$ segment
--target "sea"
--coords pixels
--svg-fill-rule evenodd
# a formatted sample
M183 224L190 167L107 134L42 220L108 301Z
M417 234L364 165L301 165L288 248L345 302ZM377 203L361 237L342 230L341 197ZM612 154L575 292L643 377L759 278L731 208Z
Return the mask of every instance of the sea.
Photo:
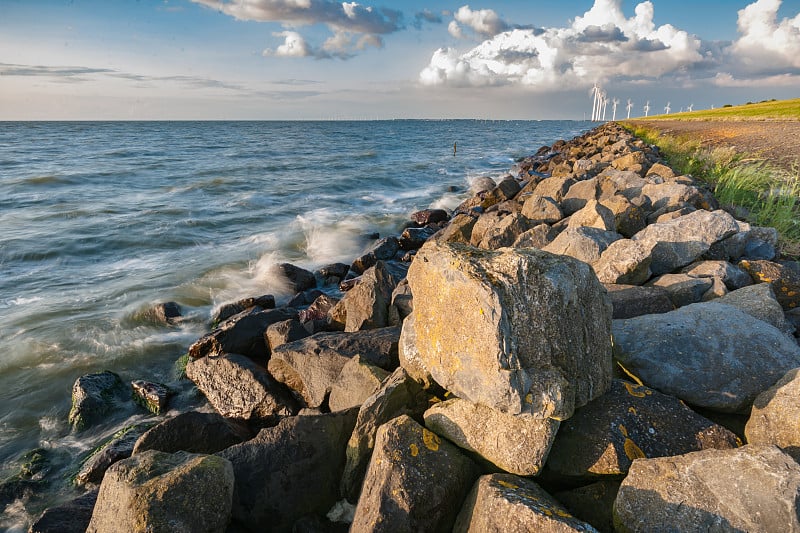
M477 177L503 177L517 160L559 139L569 139L593 127L584 121L393 120L389 121L201 122L0 122L0 483L18 473L29 451L41 448L47 460L28 493L0 504L0 530L23 531L43 509L82 494L69 483L76 464L121 427L153 417L135 406L121 409L103 424L78 433L67 422L73 383L81 375L109 369L127 381L138 379L167 383L181 390L172 411L203 402L187 383L176 382L174 364L207 329L211 315L220 305L248 296L274 294L280 302L291 296L270 267L287 261L311 270L332 262L349 262L370 246L369 234L396 235L412 212L426 208L453 208L468 196L469 183ZM157 324L147 313L155 304L171 301L180 303L184 317L174 325Z

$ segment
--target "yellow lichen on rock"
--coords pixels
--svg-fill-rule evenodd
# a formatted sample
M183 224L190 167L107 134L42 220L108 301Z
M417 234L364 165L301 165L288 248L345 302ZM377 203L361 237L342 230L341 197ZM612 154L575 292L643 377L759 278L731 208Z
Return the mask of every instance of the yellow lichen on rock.
M438 451L440 443L441 442L439 436L432 432L426 429L423 429L423 441L425 445L429 450L434 451Z

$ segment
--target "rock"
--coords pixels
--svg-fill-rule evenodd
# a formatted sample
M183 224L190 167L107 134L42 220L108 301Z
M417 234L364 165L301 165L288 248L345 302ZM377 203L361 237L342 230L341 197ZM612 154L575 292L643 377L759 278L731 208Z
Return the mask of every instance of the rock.
M155 415L159 415L166 407L169 398L175 394L173 390L162 384L141 380L136 380L131 382L132 393L134 401Z
M575 415L562 423L547 463L548 472L560 478L591 478L599 476L626 474L635 459L645 457L650 458L677 455L709 448L729 449L737 447L737 438L733 433L693 412L676 398L662 394L652 389L615 378L610 391L576 411Z
M597 228L606 231L616 231L616 220L612 211L603 205L592 199L581 209L573 214L569 219L568 228L573 228L586 227Z
M786 373L778 382L757 396L754 402L750 417L745 427L746 440L749 444L768 445L776 445L796 460L800 460L800 430L797 423L800 404L800 368L795 368Z
M371 330L352 333L319 333L299 341L285 344L277 348L268 364L269 371L275 379L289 387L304 401L306 407L318 407L322 405L332 385L347 361L356 355L361 355L361 360L390 371L399 365L397 348L400 332L398 328L383 328L376 330Z
M537 184L533 190L533 195L543 197L549 197L557 202L561 202L572 186L576 183L574 179L570 177L551 177L543 180Z
M602 253L599 259L593 264L593 268L599 280L603 283L636 285L640 285L649 279L651 274L650 269L651 257L644 247L637 242L629 239L621 239L611 243Z
M499 473L481 476L468 496L453 528L454 533L511 532L597 532L595 528L571 515L565 508L531 480L508 474Z
M686 274L665 274L654 279L648 283L648 286L655 286L664 288L668 292L673 304L676 308L690 304L700 302L706 292L711 288L713 283L711 278L700 278L692 277Z
M356 423L347 445L345 468L341 477L340 492L341 496L354 503L358 500L367 467L375 445L376 432L381 425L403 414L421 414L420 386L400 367L383 382L380 389L364 401L359 410Z
M640 197L642 189L647 183L639 174L635 172L618 170L612 168L608 168L597 176L599 189L600 188L599 199L603 200L612 196L619 194L630 200Z
M84 375L78 378L73 385L72 392L72 405L69 415L69 422L75 429L80 431L100 422L110 413L116 409L126 396L126 387L118 375L109 371Z
M84 533L89 525L98 494L98 490L92 490L79 497L60 505L46 509L40 517L29 528L29 533Z
M383 262L379 261L375 266L368 269L363 275L360 282L351 290L347 292L338 305L344 309L345 321L345 332L351 332L368 329L382 328L388 326L388 309L391 302L391 296L396 284L393 278L388 272Z
M247 421L269 422L280 416L288 416L294 414L297 409L296 403L283 386L272 378L265 368L244 355L236 354L225 354L217 356L209 356L189 361L186 370L187 377L194 382L217 412L225 417Z
M511 199L518 194L521 188L517 182L512 177L507 177L499 182L495 188L487 192L481 204L484 209Z
M401 235L398 243L400 248L403 250L415 250L419 248L430 238L436 233L435 229L427 227L421 228L406 228Z
M336 285L342 281L346 276L349 270L349 265L342 263L332 263L319 268L315 274L315 278L318 275L323 281L325 285Z
M598 195L598 187L596 178L579 181L572 185L564 196L561 202L561 207L565 215L569 216L583 208L589 201L596 200Z
M122 429L85 460L75 478L75 485L100 484L106 471L115 463L131 456L136 442L152 425L152 423L144 423Z
M622 238L619 234L596 228L580 227L576 228L572 227L563 231L549 244L542 249L553 254L566 255L590 264L599 261L603 252L614 242Z
M667 182L660 184L647 184L642 189L642 194L649 198L652 205L652 210L657 211L663 208L671 211L683 205L689 205L697 209L706 209L710 207L706 201L701 191L696 187L673 182Z
M512 245L515 248L533 248L542 249L554 240L556 236L556 232L552 230L550 226L546 224L541 224L520 234Z
M425 226L429 224L434 224L440 222L445 222L450 219L448 213L442 209L424 209L426 210L417 211L411 214L410 219L421 226Z
M470 183L470 191L473 193L485 192L494 189L497 184L492 178L483 176L473 179Z
M620 488L614 507L614 522L618 531L644 532L661 531L800 531L800 506L797 495L800 490L800 466L776 447L750 445L732 450L706 450L679 456L635 461Z
M642 287L638 286L605 284L613 307L613 319L620 319L631 318L643 315L666 313L675 309L667 291L660 287Z
M309 307L299 312L298 317L299 321L304 324L310 322L314 322L319 321L326 322L329 312L340 300L325 294L322 294L315 299L310 305Z
M294 318L270 324L265 331L265 341L270 353L271 353L280 346L284 344L302 339L311 335L298 318Z
M345 462L345 447L356 417L355 409L336 413L285 418L275 427L262 429L255 438L222 451L217 454L232 464L235 476L236 494L233 504L233 520L251 530L291 531L292 525L303 516L309 514L325 515L338 499L337 486Z
M600 201L600 205L610 210L614 219L614 224L610 229L619 233L625 237L629 238L645 228L647 224L645 207L641 204L637 205L620 195L615 195Z
M443 532L451 530L460 505L478 474L474 463L460 453L456 447L421 426L408 416L403 415L388 422L380 427L377 433L375 448L365 479L363 489L357 505L351 530L360 532L373 531L420 531Z
M181 306L177 303L173 301L157 304L153 307L153 316L155 320L160 323L172 325L179 321L183 314Z
M500 223L504 215L497 211L492 211L480 215L472 228L470 240L470 244L477 247L481 242L487 232Z
M220 323L218 327L198 340L189 347L190 358L197 359L208 356L218 356L225 353L236 353L248 356L260 362L265 362L269 354L265 340L265 331L269 325L296 317L296 310L289 308L283 308L264 310L259 307L253 307L234 316Z
M692 213L699 210L692 206L684 203L684 204L667 205L648 214L646 220L648 224L662 223L670 221ZM715 246L720 243L715 243L709 251ZM709 252L704 253L705 258Z
M493 226L486 231L479 245L480 248L492 250L512 245L516 240L520 234L531 228L530 222L525 217L518 213L514 213L506 216Z
M244 425L227 420L219 414L194 411L188 411L167 419L143 433L136 441L133 450L133 454L141 453L148 450L156 450L167 453L173 453L179 451L204 454L212 454L244 441L252 437L249 431Z
M397 253L400 248L398 240L396 237L391 236L379 240L371 247L369 251L374 254L376 259L380 261L385 261L393 258Z
M4 510L16 500L27 502L42 491L48 483L48 475L51 469L51 452L44 448L38 448L25 452L18 460L22 464L16 474L0 482L0 509Z
M656 275L667 273L689 264L701 256L714 244L738 231L738 223L727 213L720 210L711 212L700 210L667 222L652 224L632 237L650 251L652 256L651 271Z
M407 279L403 279L395 288L391 297L391 304L389 308L389 326L400 326L405 318L413 312L413 295L408 284Z
M470 244L473 227L474 227L478 218L465 214L457 214L446 227L437 233L434 238L443 242L457 242L466 244Z
M466 400L456 398L435 404L424 413L426 427L435 433L446 438L461 448L476 453L497 467L511 473L524 476L532 476L538 474L545 462L559 426L559 421L547 418L535 418L527 414L515 415L506 414Z
M743 413L748 411L755 397L776 381L789 369L800 366L800 347L790 338L772 326L731 306L713 302L689 305L668 313L614 321L613 328L615 358L647 385L695 405L723 412Z
M613 532L613 505L619 489L620 481L604 479L594 483L577 488L554 493L554 497L563 504L566 510L578 518L590 524L602 532Z
M218 324L226 320L231 317L249 309L253 307L259 307L262 309L271 309L275 308L275 299L273 295L262 295L262 296L246 298L235 302L222 305L213 317L213 324Z
M407 373L410 378L418 382L427 390L434 386L435 382L426 367L416 347L416 336L415 321L413 313L404 320L399 343L399 359L400 365Z
M747 234L742 255L743 258L753 260L764 260L771 261L775 259L778 254L779 235L777 229L770 227L752 227Z
M533 195L525 200L521 212L522 216L528 219L529 224L531 227L543 224L553 224L564 218L564 214L556 201L549 197L545 197Z
M350 270L356 274L361 275L368 269L376 264L378 260L376 256L373 252L368 252L353 260L350 266Z
M316 287L316 279L313 273L295 265L288 263L280 263L274 267L275 272L281 275L287 279L290 285L290 293L295 294Z
M416 348L423 364L438 384L460 397L511 414L528 413L542 417L567 418L575 408L603 393L610 383L611 363L609 356L611 305L590 267L575 260L532 249L503 249L496 251L481 251L467 246L431 241L422 247L407 276L415 297L414 316L416 333Z
M720 278L725 284L727 288L733 291L752 284L752 281L748 273L742 269L726 261L718 260L707 260L693 263L681 270L681 272L695 278Z
M612 167L619 170L633 170L636 168L640 169L647 164L646 156L644 152L639 151L635 151L617 158L612 161L611 162Z
M675 174L673 170L669 167L661 163L656 163L651 166L646 175L646 177L654 176L658 176L666 180L669 180L675 178Z
M786 334L791 335L795 328L788 322L781 306L777 300L770 284L766 283L760 283L732 291L717 302L735 307L746 313L775 327Z
M364 401L377 391L380 387L382 382L390 373L378 367L362 361L361 356L357 355L346 362L338 376L332 385L329 400L329 407L332 412L344 410L354 407L360 407Z
M148 451L117 463L107 471L99 492L87 533L127 531L150 531L155 532L194 531L225 532L229 520L234 487L233 469L230 462L217 456L189 454L182 451L172 454L154 451Z
M748 260L743 260L738 265L747 271L756 283L767 283L771 284L777 299L785 311L797 308L800 303L800 274L794 270L781 264L768 261L758 260L754 261Z

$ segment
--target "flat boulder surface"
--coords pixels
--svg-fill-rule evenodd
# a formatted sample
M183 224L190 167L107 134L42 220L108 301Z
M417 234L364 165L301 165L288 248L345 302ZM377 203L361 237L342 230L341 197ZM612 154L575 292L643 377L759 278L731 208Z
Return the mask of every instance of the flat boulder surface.
M139 437L134 446L133 453L139 453L152 449L169 453L180 451L209 454L214 453L249 439L252 435L243 425L227 420L217 413L207 413L195 411L189 411L167 419L155 426L149 429Z
M616 531L637 532L670 531L735 531L800 532L800 498L800 466L776 447L749 445L744 447L730 450L705 450L680 456L638 460L634 462L620 489L614 505L614 521Z
M649 386L694 405L722 412L747 413L756 396L768 388L791 369L800 366L800 348L794 340L774 327L731 306L713 302L689 305L665 314L644 316L614 321L613 328L615 357L627 369Z
M409 284L414 295L415 356L437 383L459 397L511 414L528 413L539 417L568 418L575 409L606 391L611 381L610 330L611 306L604 289L588 265L573 259L529 248L486 251L463 245L430 241L420 250L409 271Z
M351 530L361 532L373 531L400 532L451 532L458 511L478 473L475 464L461 453L457 447L421 426L408 416L404 415L387 422L379 428L373 453L356 510Z
M708 448L733 448L737 446L737 438L733 433L693 412L676 398L662 394L650 388L615 378L610 390L606 394L577 410L574 416L562 423L547 463L548 471L558 476L572 478L590 478L594 476L626 474L634 459L679 455Z
M502 473L482 476L476 483L468 497L453 529L453 533L514 532L597 532L595 528L573 516L559 503L534 482L524 478Z

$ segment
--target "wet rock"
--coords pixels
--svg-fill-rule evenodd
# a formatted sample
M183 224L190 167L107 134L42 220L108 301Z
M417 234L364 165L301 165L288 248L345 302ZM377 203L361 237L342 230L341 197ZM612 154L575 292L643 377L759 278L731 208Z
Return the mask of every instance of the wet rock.
M599 280L603 283L635 285L640 285L649 279L651 274L650 269L651 257L644 247L635 241L628 239L621 239L611 243L602 253L599 259L593 264L593 268Z
M456 398L435 404L424 413L426 427L435 433L446 438L461 448L477 454L497 467L513 474L531 476L538 474L546 460L560 423L550 418L536 418L526 414L516 415L506 414L466 400Z
M576 411L575 415L562 423L547 463L548 472L560 478L588 478L606 475L625 475L635 459L677 455L709 448L727 449L737 447L737 438L733 433L693 412L676 398L662 394L652 389L615 378L610 391Z
M560 504L534 482L528 479L508 474L499 473L480 477L465 501L463 508L459 514L453 531L458 533L467 532L477 533L490 531L505 532L539 531L544 532L597 532L592 526L574 517Z
M648 286L662 287L668 292L673 304L676 308L701 301L704 295L712 286L712 278L706 278L692 277L686 274L664 274L649 282Z
M194 411L188 411L167 419L157 425L152 427L139 436L133 448L133 455L149 450L156 450L167 453L182 451L204 454L212 454L249 439L252 435L246 427L231 420L227 420L219 414Z
M796 460L800 460L800 429L797 424L800 414L800 368L795 368L786 373L778 382L757 396L754 402L750 417L745 427L745 435L749 444L768 445L776 445Z
M614 321L613 328L615 358L647 385L695 405L722 412L743 413L748 411L755 397L775 382L787 371L800 365L800 348L794 341L774 327L731 306L713 302L689 305L668 313Z
M775 327L786 334L791 335L795 328L788 322L781 306L777 300L770 284L766 283L760 283L733 291L722 297L717 302L735 307L746 313Z
M349 270L349 265L342 263L332 263L321 267L315 272L315 277L318 275L323 281L325 285L335 285L345 278Z
M352 531L451 531L460 505L478 474L474 463L460 453L456 447L418 424L408 416L403 415L388 422L380 427L377 433L375 448L356 509Z
M60 505L46 509L42 514L30 527L29 533L83 533L87 530L98 495L98 490L92 490L72 500Z
M78 378L73 385L72 392L72 405L69 415L69 423L77 430L82 430L103 421L107 415L114 411L126 397L126 388L120 377L115 373L108 371L84 375Z
M17 473L0 482L0 510L4 510L16 500L28 500L33 496L42 491L48 483L47 477L51 469L51 454L49 450L42 448L37 448L23 453L19 460L22 464Z
M361 361L361 356L357 355L345 363L331 388L328 404L331 412L344 410L354 407L359 407L380 388L382 381L388 377L390 373L374 365Z
M448 213L442 209L426 209L412 213L410 219L421 226L425 226L429 224L434 224L440 222L445 222L450 219Z
M237 314L254 307L258 307L262 309L271 309L275 308L275 299L273 295L262 295L262 296L246 298L235 302L222 305L214 316L213 323L218 324Z
M391 236L379 240L369 249L375 256L378 261L385 261L393 258L400 249L398 239L395 237Z
M157 322L165 324L175 324L183 315L181 306L177 303L172 301L158 304L153 307L153 317Z
M401 367L383 382L379 390L364 401L358 412L358 416L347 446L345 467L341 478L340 489L341 496L352 502L356 502L359 496L367 467L375 445L376 432L381 425L392 419L404 414L420 415L422 411L421 402L420 387Z
M620 481L606 479L581 487L554 493L553 495L571 514L595 527L599 532L610 533L614 532L613 521L613 505L619 489Z
M671 531L800 531L800 506L797 495L800 490L800 466L776 447L750 445L732 450L706 450L679 456L635 461L620 488L614 507L614 518L616 530L636 532Z
M101 486L87 532L92 533L116 531L151 531L156 532L189 531L225 532L230 517L234 485L232 465L227 460L214 456L190 454L183 452L172 454L154 451L148 451L117 463L108 470Z
M526 199L521 210L521 214L527 219L531 227L543 224L553 224L564 218L564 214L556 201L549 197L545 197L533 195Z
M525 412L543 417L567 418L576 407L603 393L610 383L609 330L611 307L603 288L587 264L533 249L502 249L498 251L482 251L466 246L431 241L421 249L409 272L408 279L415 297L414 312L417 351L424 366L439 384L459 397L512 414Z
M747 271L756 283L767 283L771 284L777 299L785 311L797 308L800 303L800 274L793 269L779 263L759 260L758 261L744 260L739 263L740 267Z
M265 331L269 325L296 317L296 310L289 308L283 308L264 310L259 307L253 307L234 316L219 324L217 328L202 337L189 347L189 356L194 359L227 353L243 354L261 362L265 362L269 354L265 340Z
M435 229L427 227L421 228L407 228L403 231L398 243L401 250L415 250L419 248L430 238L436 233Z
M217 356L209 356L189 361L186 372L188 378L193 381L218 413L227 418L269 423L279 416L288 416L294 414L297 409L296 403L287 390L270 375L265 368L244 355L236 354L225 354Z
M316 286L316 279L313 273L307 270L290 263L281 263L275 266L276 272L283 275L288 281L290 285L290 292L293 293L303 292Z
M270 324L265 331L265 341L270 353L271 353L278 347L284 344L302 339L311 335L298 318L294 318Z
M106 471L115 463L131 456L136 442L146 431L152 427L153 423L144 423L125 428L116 433L111 439L100 447L89 457L85 460L74 480L76 485L100 484Z
M132 392L134 401L152 413L156 415L160 414L165 409L170 397L176 393L167 386L160 383L156 383L143 380L136 380L131 383Z
M563 231L549 244L542 249L554 254L569 256L589 264L599 261L604 251L614 242L622 238L620 234L596 228L580 227L576 228L572 227Z
M376 330L371 330L352 333L319 333L307 338L280 346L273 354L268 365L269 371L275 379L289 387L304 401L306 407L318 407L322 405L332 385L347 362L356 355L360 355L362 360L391 371L399 365L397 348L400 332L398 328L383 328Z

